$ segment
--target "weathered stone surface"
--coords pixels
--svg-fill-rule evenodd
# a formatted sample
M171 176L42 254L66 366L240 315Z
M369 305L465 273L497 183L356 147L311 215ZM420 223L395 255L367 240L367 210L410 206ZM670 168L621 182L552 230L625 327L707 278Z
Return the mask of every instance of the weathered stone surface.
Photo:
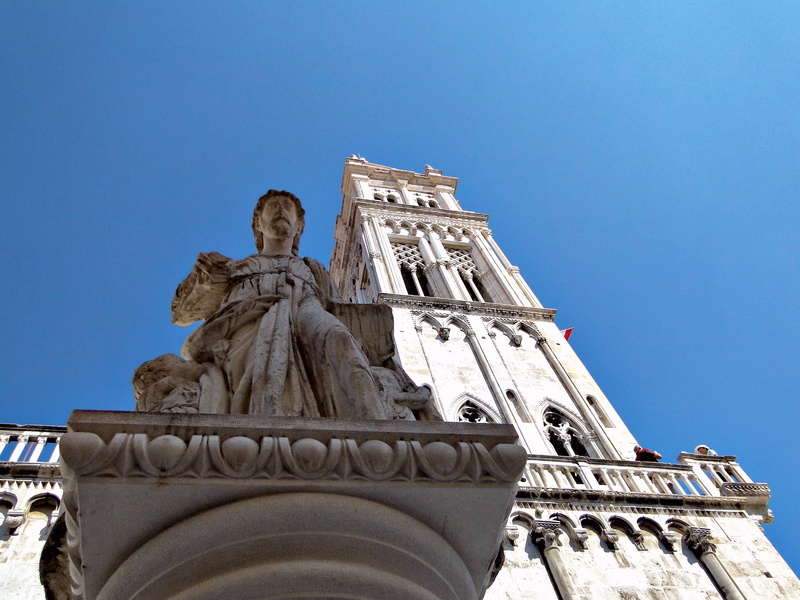
M337 288L321 263L296 256L304 224L304 212L299 200L290 193L271 190L259 200L252 219L258 253L237 261L215 252L200 254L189 276L177 288L172 307L173 322L184 326L203 319L204 323L186 339L182 351L185 360L167 353L140 366L134 376L136 407L139 411L322 417L353 419L436 419L428 388L418 388L395 362L391 311L372 306L342 307Z
M181 593L181 598L249 597L252 589L263 589L258 598L328 597L340 591L353 598L478 599L486 589L526 455L511 425L262 417L246 415L163 414L75 411L62 442L67 524L73 544L69 548L74 595L84 599L167 598Z

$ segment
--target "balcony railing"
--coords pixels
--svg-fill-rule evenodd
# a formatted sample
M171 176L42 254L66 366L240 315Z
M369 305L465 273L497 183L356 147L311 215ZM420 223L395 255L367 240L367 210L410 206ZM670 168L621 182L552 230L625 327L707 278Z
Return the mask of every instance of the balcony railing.
M22 426L0 424L0 462L11 463L58 463L60 459L60 451L59 444L61 436L66 432L66 427Z
M678 464L592 459L585 457L561 457L530 454L523 480L520 485L521 489L536 488L592 490L639 494L658 494L678 496L769 496L769 488L764 484L754 484L735 460L734 456L713 457L682 453L678 458Z

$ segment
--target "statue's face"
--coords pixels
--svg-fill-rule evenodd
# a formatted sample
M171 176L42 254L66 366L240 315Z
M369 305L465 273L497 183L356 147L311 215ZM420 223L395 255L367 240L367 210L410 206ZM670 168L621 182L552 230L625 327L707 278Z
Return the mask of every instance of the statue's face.
M292 199L285 196L276 196L267 201L260 216L260 226L262 234L265 238L272 239L294 239L297 233L299 224L299 220L295 204Z

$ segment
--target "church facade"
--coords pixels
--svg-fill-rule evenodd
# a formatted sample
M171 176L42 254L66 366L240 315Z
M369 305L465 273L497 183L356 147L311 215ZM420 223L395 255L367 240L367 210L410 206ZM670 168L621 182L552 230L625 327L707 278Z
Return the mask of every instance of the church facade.
M345 163L342 185L343 203L337 222L330 270L347 302L381 302L393 307L397 348L403 366L419 385L428 386L445 421L497 422L514 424L528 453L528 463L506 531L504 543L505 563L485 597L490 600L665 599L800 599L800 582L764 535L761 525L770 522L768 485L753 482L733 458L682 453L677 464L634 461L635 439L553 321L555 311L544 307L491 235L487 215L464 210L455 196L458 180L428 166L422 174L373 164L352 156Z

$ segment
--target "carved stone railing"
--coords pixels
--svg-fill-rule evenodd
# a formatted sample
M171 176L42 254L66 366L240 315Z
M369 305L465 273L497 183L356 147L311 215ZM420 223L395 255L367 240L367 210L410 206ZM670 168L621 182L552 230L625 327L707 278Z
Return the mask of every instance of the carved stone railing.
M646 494L675 496L714 497L728 496L757 498L761 501L769 499L769 487L765 484L754 484L735 461L735 457L701 457L697 455L682 453L679 457L680 464L595 459L586 457L568 457L529 455L521 489L540 488L563 490L590 490L614 492L626 494Z
M48 426L0 424L0 463L37 463L54 464L60 462L60 438L66 431L66 427Z

